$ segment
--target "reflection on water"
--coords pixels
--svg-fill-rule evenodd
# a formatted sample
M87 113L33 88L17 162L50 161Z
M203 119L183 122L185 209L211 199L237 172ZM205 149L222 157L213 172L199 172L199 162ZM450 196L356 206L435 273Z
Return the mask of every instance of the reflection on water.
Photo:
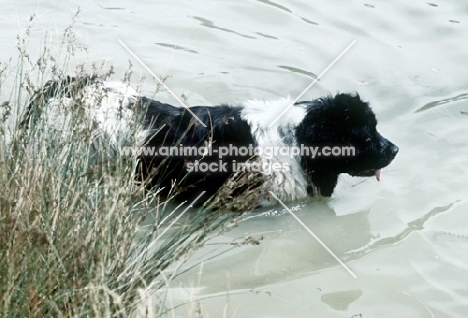
M346 311L351 303L357 300L361 296L363 292L360 290L352 290L354 291L338 292L323 294L321 297L321 301L325 303L331 307L336 310L342 311Z
M151 2L128 0L116 4L110 1L74 0L63 3L48 1L31 4L7 0L2 5L0 24L0 59L5 60L15 53L17 25L25 25L31 12L37 12L39 18L35 25L31 46L39 47L43 31L68 26L73 7L81 6L82 13L77 25L78 36L89 44L89 60L110 60L119 75L127 67L130 57L118 43L118 38L130 45L157 74L169 73L168 85L179 94L185 94L190 105L240 102L250 98L267 99L298 95L353 39L358 42L303 98L309 100L329 93L356 91L371 104L379 120L379 130L401 148L395 162L382 172L382 181L342 176L331 200L305 202L298 207L297 214L359 277L354 279L287 213L278 212L251 218L232 231L217 238L196 253L187 265L195 267L178 278L174 285L174 303L189 301L192 295L202 298L205 311L212 317L315 317L464 317L468 309L466 305L468 230L467 200L468 196L467 81L466 63L467 49L468 3L452 0L442 2L335 2L273 1L169 1ZM260 245L230 245L234 239L241 241L247 236L262 240ZM178 317L187 317L187 306L176 309ZM170 95L162 93L158 96L168 103L176 103ZM4 99L9 85L4 83L0 99ZM149 81L147 90L152 92L158 83ZM146 71L135 66L136 71L143 75Z

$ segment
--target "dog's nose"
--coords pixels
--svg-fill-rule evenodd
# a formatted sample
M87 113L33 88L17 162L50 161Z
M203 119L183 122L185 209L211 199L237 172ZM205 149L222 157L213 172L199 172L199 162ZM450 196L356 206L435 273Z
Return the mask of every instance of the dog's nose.
M399 147L393 144L390 147L390 152L393 157L395 157L397 154L399 150Z

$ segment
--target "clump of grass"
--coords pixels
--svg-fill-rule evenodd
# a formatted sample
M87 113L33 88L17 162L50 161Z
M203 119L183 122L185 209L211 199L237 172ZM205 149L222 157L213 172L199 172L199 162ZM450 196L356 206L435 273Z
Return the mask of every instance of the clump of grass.
M257 208L263 198L268 197L264 192L261 186L269 177L258 172L250 172L238 171L231 176L224 185L222 185L217 194L209 199L205 204L208 209L214 211L223 211L227 209L232 212L242 213L246 211L251 211ZM249 162L257 161L260 159L254 157Z
M73 27L77 15L63 33L60 49L54 52L46 44L40 49L39 58L35 59L27 48L30 26L18 38L18 65L11 68L0 65L0 85L11 73L14 78L10 100L1 102L0 143L0 186L3 190L0 196L0 316L37 317L74 317L93 316L97 317L160 316L167 309L163 302L157 304L158 313L134 310L154 290L164 288L177 272L168 277L164 274L165 270L186 259L210 237L235 225L243 211L252 207L239 205L237 201L216 196L210 205L211 211L200 209L192 211L179 219L180 211L187 206L172 208L158 196L157 190L147 191L144 186L135 183L136 158L115 158L111 161L106 153L95 155L89 148L95 140L93 123L86 120L77 94L82 82L68 77L74 55L86 46L77 45ZM114 70L103 71L103 64L95 63L89 68L81 64L74 68L74 78L81 79L99 74L103 77L110 76ZM59 103L63 115L53 126L46 114L49 94L71 102ZM149 214L153 221L142 230L141 224ZM63 84L56 86L46 86L48 78ZM175 223L164 236L158 237L171 223ZM127 72L123 80L130 81L131 72ZM136 137L131 135L127 142L132 145Z

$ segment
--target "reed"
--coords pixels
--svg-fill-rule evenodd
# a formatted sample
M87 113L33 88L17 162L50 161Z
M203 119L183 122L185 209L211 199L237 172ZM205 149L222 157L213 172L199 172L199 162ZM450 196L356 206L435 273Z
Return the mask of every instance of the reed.
M253 207L246 205L245 195L242 202L233 199L230 189L240 189L250 196L254 196L256 191L242 185L242 177L236 176L241 182L240 186L223 188L205 209L192 209L180 218L180 213L189 205L176 206L158 195L157 187L150 191L135 182L136 158L124 158L117 156L111 161L106 153L96 154L89 150L94 140L93 123L87 121L79 102L59 104L60 119L46 115L48 106L43 87L49 79L58 80L68 84L53 88L49 93L65 98L76 93L80 83L66 78L71 72L75 79L98 75L105 78L113 75L113 67L106 68L105 63L73 64L73 60L78 51L86 50L86 46L78 42L74 29L77 13L61 36L58 47L44 41L37 58L30 51L28 45L34 17L18 37L18 56L10 62L0 64L0 86L8 81L13 84L7 100L1 101L0 144L0 294L0 317L155 317L164 316L168 306L161 300L147 301L152 291L164 289L178 273L177 267L208 239L236 225L244 211ZM131 81L131 69L122 78L126 81ZM128 145L133 143L135 136L129 136ZM101 142L107 143L104 135Z

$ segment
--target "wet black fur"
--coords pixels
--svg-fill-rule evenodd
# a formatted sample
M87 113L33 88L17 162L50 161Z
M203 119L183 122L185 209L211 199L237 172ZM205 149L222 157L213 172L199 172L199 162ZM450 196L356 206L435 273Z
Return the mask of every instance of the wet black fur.
M152 129L145 146L158 148L162 146L168 147L181 145L192 147L203 147L212 139L213 156L191 156L187 157L181 156L168 157L156 156L141 156L139 171L142 179L146 181L150 177L149 188L156 185L163 188L162 192L169 192L174 182L179 186L177 200L192 202L203 190L205 194L197 201L201 203L217 192L231 175L233 170L232 162L244 162L250 158L237 155L222 157L222 162L226 164L226 172L199 172L193 171L187 174L187 164L200 160L207 163L219 162L217 151L219 147L232 145L237 147L253 145L254 141L248 123L240 117L241 107L233 107L225 105L214 107L197 106L189 108L207 127L203 126L195 117L184 108L173 106L144 98L142 102L147 105L145 129Z

